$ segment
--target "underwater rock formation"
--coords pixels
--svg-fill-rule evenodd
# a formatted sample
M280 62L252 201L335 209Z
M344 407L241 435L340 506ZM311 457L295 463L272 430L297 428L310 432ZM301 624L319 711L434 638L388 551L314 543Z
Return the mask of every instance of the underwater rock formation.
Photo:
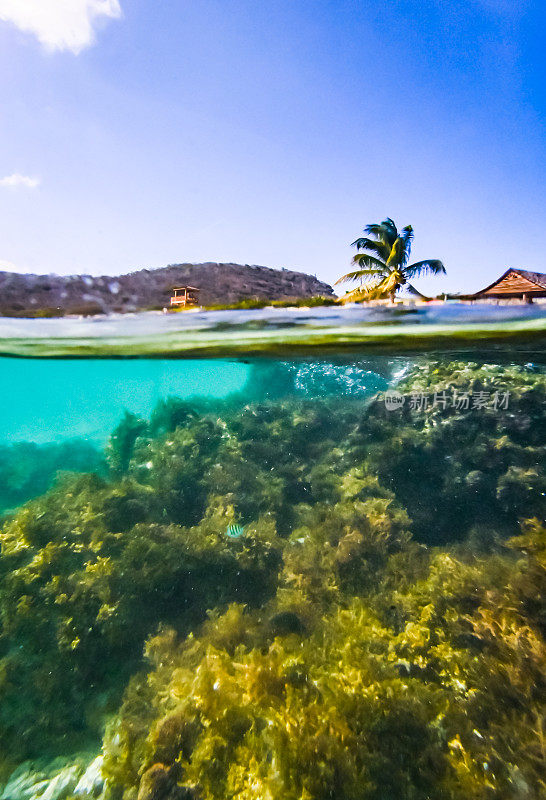
M65 800L70 797L77 797L83 800L100 800L106 786L102 773L103 756L98 756L88 763L89 754L82 754L70 760L59 758L49 762L43 759L36 762L30 761L24 762L10 774L0 794L1 800Z

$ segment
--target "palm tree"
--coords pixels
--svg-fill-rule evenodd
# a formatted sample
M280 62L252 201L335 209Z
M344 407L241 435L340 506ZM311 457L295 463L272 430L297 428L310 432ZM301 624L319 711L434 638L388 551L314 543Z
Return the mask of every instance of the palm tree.
M408 265L413 237L413 228L409 225L398 231L392 219L388 218L379 224L370 224L364 229L365 237L360 237L351 244L359 251L352 259L353 263L359 265L357 269L342 276L335 284L360 281L360 286L347 294L342 300L364 300L390 297L392 302L400 286L406 286L411 293L422 296L408 281L414 277L425 274L445 274L445 267L441 261L430 259Z

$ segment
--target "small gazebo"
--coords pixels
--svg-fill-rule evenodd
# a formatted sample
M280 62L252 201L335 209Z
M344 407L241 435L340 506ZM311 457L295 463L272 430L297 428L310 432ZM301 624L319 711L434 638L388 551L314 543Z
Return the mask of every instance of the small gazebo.
M173 294L170 299L170 306L180 306L182 307L198 305L199 299L199 289L195 287L186 286L182 287L173 288Z
M519 299L530 302L535 298L541 298L546 297L546 274L519 269L510 268L495 281L484 289L470 296L469 299Z

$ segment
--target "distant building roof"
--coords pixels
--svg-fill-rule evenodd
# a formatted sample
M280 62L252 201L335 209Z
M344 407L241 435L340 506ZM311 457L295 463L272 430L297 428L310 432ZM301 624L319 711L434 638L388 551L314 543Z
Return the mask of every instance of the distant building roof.
M546 274L529 271L520 269L510 268L491 284L482 290L473 295L474 298L486 296L499 297L515 297L522 296L526 294L535 295L546 295Z

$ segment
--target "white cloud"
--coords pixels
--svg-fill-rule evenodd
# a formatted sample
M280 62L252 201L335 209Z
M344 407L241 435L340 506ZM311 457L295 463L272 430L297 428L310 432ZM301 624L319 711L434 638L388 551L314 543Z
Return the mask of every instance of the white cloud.
M37 188L41 182L39 178L24 175L17 173L15 173L0 179L0 187L17 188L22 187L32 189Z
M76 54L93 43L95 38L95 27L101 19L113 19L121 17L121 8L118 0L0 0L0 20L11 22L23 31L34 34L47 50L68 50Z

